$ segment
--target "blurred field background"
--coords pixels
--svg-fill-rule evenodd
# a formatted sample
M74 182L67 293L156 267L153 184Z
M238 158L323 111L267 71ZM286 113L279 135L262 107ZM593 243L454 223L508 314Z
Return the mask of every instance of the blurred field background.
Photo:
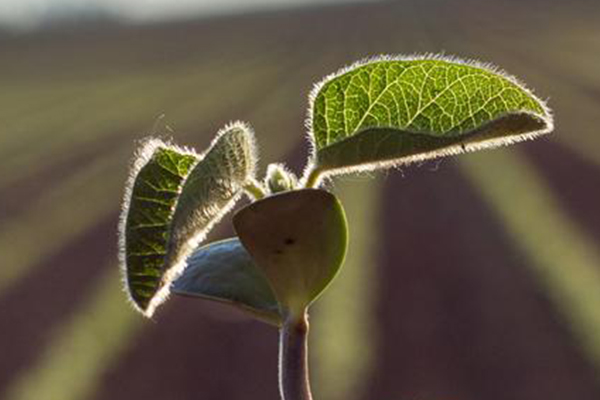
M332 187L346 205L351 231L350 255L343 272L312 312L312 380L316 400L418 399L600 400L600 4L596 1L485 1L402 0L254 10L250 7L223 15L129 24L109 16L62 20L27 31L0 29L0 400L206 399L277 399L277 332L225 306L173 297L150 322L134 312L121 291L116 259L116 226L127 169L137 140L150 134L171 136L180 144L204 148L219 128L235 118L250 122L257 132L263 169L269 162L286 161L299 173L308 150L303 123L309 89L318 79L357 59L378 54L443 53L491 62L524 80L555 110L556 130L551 136L518 146L417 165L383 174L340 179ZM231 233L228 220L209 237L213 240Z

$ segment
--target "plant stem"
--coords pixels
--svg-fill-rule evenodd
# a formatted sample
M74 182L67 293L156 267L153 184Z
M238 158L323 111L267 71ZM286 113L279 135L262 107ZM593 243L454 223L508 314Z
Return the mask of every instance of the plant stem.
M258 200L263 198L267 195L263 187L256 180L252 179L244 186L244 190L253 198L256 200Z
M288 317L280 330L279 365L279 375L280 393L283 400L312 400L309 380L308 363L308 343L307 343L309 327L307 314L305 310L299 318Z
M312 169L308 175L307 179L306 177L306 182L304 186L306 188L315 188L319 186L321 178L321 171L317 169Z

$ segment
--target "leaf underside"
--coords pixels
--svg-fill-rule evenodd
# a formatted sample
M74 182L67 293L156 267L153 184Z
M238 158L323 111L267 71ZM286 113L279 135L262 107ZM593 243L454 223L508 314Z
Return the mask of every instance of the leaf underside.
M346 252L348 236L345 215L342 206L334 195L323 190L305 189L276 194L251 204L238 212L234 217L234 227L241 241L269 282L281 307L281 314L295 314L303 312L306 307L317 298L333 279L342 265Z
M343 140L325 148L319 152L319 165L323 170L350 169L357 166L366 165L377 165L386 166L386 162L394 165L427 159L492 146L498 140L510 142L510 136L499 139L497 135L509 131L515 136L544 129L546 123L541 119L531 114L523 113L516 113L506 115L482 125L482 127L461 135L435 136L425 134L408 132L389 128L372 128L358 133L352 137Z
M500 145L530 134L545 133L551 129L552 121L542 101L512 79L483 67L438 59L417 59L413 60L381 60L359 66L326 81L317 92L312 105L311 129L316 149L316 168L324 171L362 166L387 166L404 162L411 157L422 159L443 155L442 149L459 144L480 143L470 149L482 147ZM447 153L459 152L459 148Z
M133 301L141 310L145 310L160 287L163 274L164 259L167 252L167 238L169 227L176 201L184 180L193 166L197 161L197 157L164 147L159 147L154 152L149 161L142 167L137 176L133 187L125 223L125 248L126 280L129 293Z
M264 275L256 266L252 258L236 237L212 243L197 249L186 261L187 265L182 275L173 282L171 289L173 293L186 296L193 296L230 304L250 313L255 317L271 324L280 325L281 321L278 303Z

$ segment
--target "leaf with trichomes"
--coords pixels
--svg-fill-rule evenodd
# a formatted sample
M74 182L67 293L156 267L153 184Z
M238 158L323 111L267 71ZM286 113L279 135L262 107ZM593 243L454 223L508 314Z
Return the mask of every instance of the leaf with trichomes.
M199 156L187 151L162 143L143 150L141 160L136 162L125 201L121 228L122 260L127 288L136 307L147 316L151 316L156 308L168 296L170 283L179 275L185 266L185 260L212 227L234 205L246 183L253 178L256 159L252 132L243 124L234 124L220 131L207 152Z
M185 262L185 258L193 251L211 228L217 222L231 209L241 194L244 187L255 175L256 151L252 132L244 125L236 124L225 129L217 136L210 148L190 173L183 186L172 218L169 241L166 258L167 265L176 265Z
M187 265L181 276L174 281L171 288L172 292L179 295L199 297L233 305L251 314L255 317L271 324L280 325L281 321L278 303L263 273L258 269L250 255L237 238L231 238L203 246L195 250L187 260Z
M292 190L296 187L297 183L297 177L282 164L269 164L267 168L267 173L265 177L265 181L264 186L268 189L270 193L275 193Z
M235 229L241 241L269 282L281 307L281 313L284 318L291 314L297 317L323 292L336 275L343 262L346 253L348 236L345 214L340 202L334 195L323 190L305 189L279 193L253 203L240 210L233 219Z
M535 137L552 130L552 118L544 103L513 78L482 65L438 58L381 58L358 64L327 78L315 88L311 96L309 123L315 151L313 169L321 176L383 168L488 147L493 147Z
M127 188L119 233L120 245L120 255L126 287L132 301L140 311L146 311L152 299L161 288L164 271L164 261L168 245L168 233L174 209L184 181L192 168L198 161L198 155L184 149L154 139L146 142L138 152Z

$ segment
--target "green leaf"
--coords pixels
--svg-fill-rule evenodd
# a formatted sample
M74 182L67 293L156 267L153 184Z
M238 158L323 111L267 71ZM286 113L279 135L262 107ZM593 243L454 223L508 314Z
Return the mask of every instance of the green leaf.
M234 227L240 239L268 280L282 309L281 314L301 315L305 308L319 296L336 275L343 262L346 253L348 236L344 210L335 196L323 190L305 189L276 194L251 204L239 211L234 217Z
M166 258L167 265L184 264L186 257L194 251L210 230L234 205L242 193L245 184L254 178L257 156L252 132L245 125L237 124L224 129L213 142L210 148L190 173L184 184L173 215Z
M281 325L281 320L278 304L268 282L262 272L256 267L252 258L237 238L231 238L198 248L186 261L187 265L182 275L173 282L171 290L175 294L199 297L231 304L250 313L257 318L266 322L276 325Z
M313 168L320 174L329 175L388 167L453 154L512 143L550 132L553 126L551 114L544 103L513 78L482 65L438 58L391 58L387 57L360 63L325 79L312 93L309 124L316 152Z
M119 231L120 249L120 259L127 291L133 303L139 311L146 312L151 301L161 288L164 271L164 259L167 252L168 240L168 232L174 208L185 179L198 160L198 156L191 152L153 138L145 142L138 152L135 160L127 187Z
M265 177L265 181L264 186L268 189L270 193L275 193L292 190L297 186L297 179L295 175L290 171L282 164L269 164L267 168L267 173Z
M138 162L130 181L132 189L127 192L121 227L122 263L125 271L127 288L136 307L147 316L151 316L157 306L165 300L169 292L170 283L180 274L185 265L185 259L198 245L208 232L234 204L239 197L244 184L253 177L256 159L252 132L244 125L236 123L220 131L208 150L201 156L164 144L157 145L150 157L145 156ZM151 154L145 147L141 154Z

